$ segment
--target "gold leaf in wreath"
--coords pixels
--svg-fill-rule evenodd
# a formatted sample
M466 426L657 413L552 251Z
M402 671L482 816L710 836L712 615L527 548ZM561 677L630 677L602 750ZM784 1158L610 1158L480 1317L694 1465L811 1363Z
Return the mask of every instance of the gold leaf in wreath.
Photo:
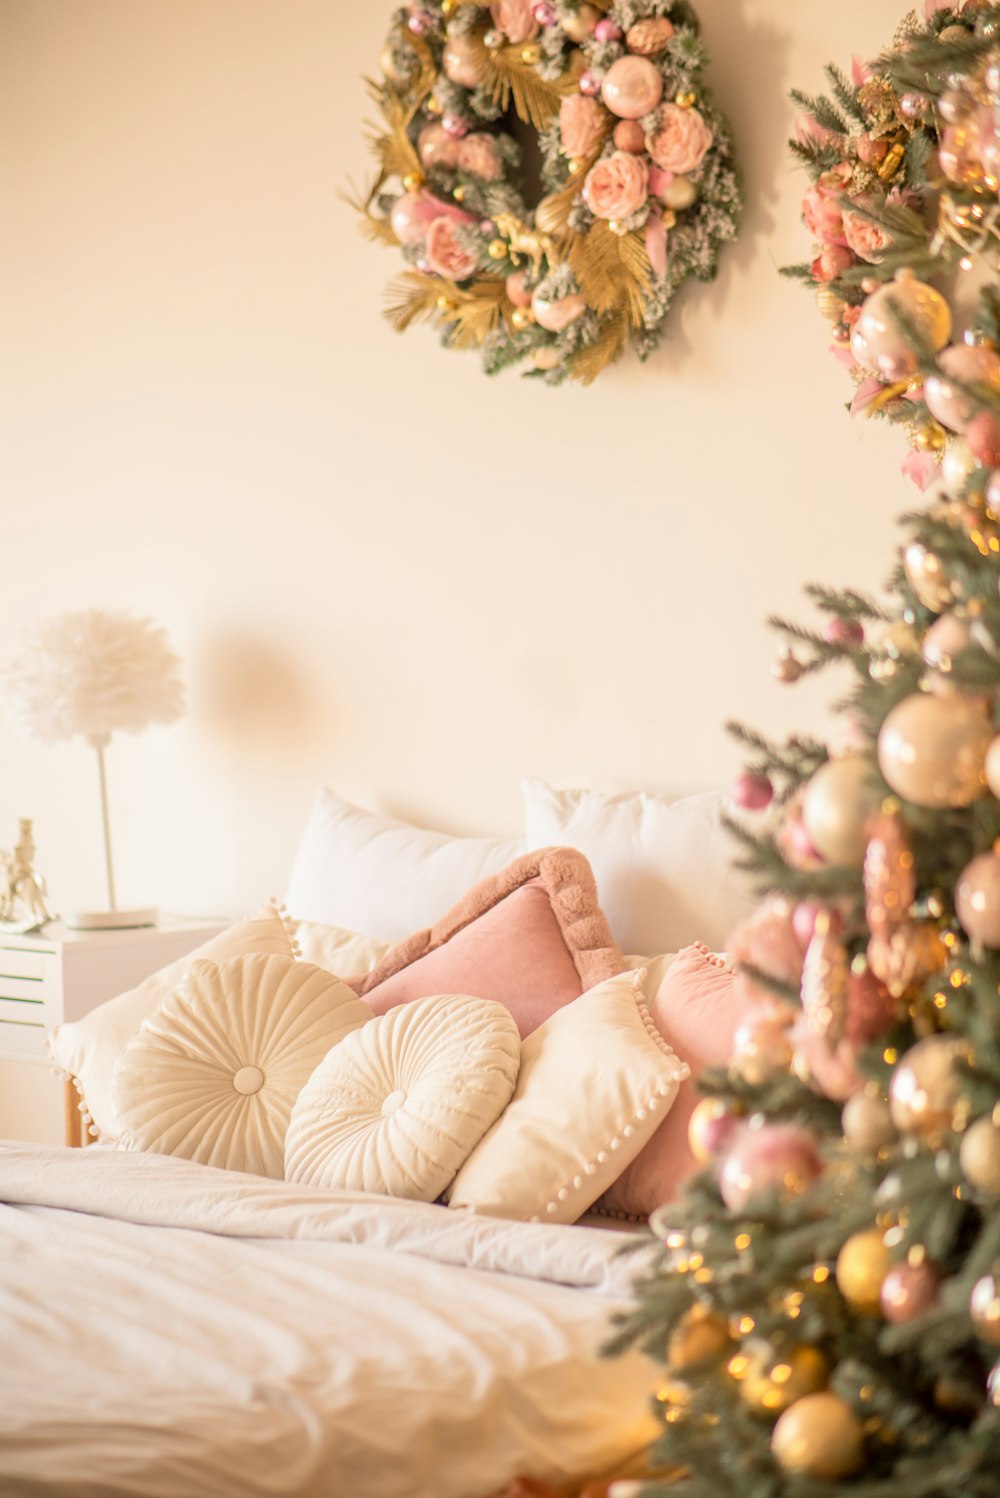
M512 101L518 118L540 130L546 129L558 111L564 90L562 80L548 81L541 78L532 65L524 61L519 47L507 47L486 55L484 84L491 92L492 100L505 111Z
M348 191L339 190L338 197L360 216L361 222L359 226L362 232L371 242L387 247L398 247L399 241L389 220L376 216L370 208L385 179L380 172L367 193L360 192L351 185Z
M444 293L443 288L445 284L438 280L431 280L415 272L406 272L386 288L387 305L384 310L384 316L396 332L403 332L415 323L431 320L439 311L439 299Z
M584 385L590 385L603 370L618 359L625 350L628 334L628 317L620 316L612 319L607 323L593 343L571 355L568 361L571 377Z
M445 293L446 305L440 312L442 319L451 326L448 343L457 348L481 347L490 334L498 330L502 316L505 320L513 308L507 296L504 281L493 278L478 281L471 287L461 291L449 283Z
M639 230L623 235L614 234L604 220L598 220L587 232L574 238L568 246L568 258L585 301L599 314L623 312L633 327L641 327L644 322L645 300L649 293L651 266L643 235Z

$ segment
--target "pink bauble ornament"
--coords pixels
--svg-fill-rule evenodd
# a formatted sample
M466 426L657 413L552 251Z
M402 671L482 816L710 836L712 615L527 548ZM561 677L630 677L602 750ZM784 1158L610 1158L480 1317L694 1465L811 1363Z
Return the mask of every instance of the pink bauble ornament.
M970 419L967 425L965 435L971 454L981 466L995 468L1000 462L1000 425L995 414L988 410L981 410Z
M580 76L579 83L580 92L589 97L593 97L597 95L601 92L601 80L594 72L587 70Z
M730 798L735 805L745 810L754 811L762 810L771 804L774 796L774 786L767 776L744 773L731 786L729 792Z
M930 286L920 281L910 272L899 272L895 280L872 293L863 305L852 336L851 347L858 364L867 371L894 381L914 375L919 367L919 355L908 345L899 325L897 311L903 314L924 342L935 352L943 348L951 334L952 320L950 309L944 297Z
M776 1191L788 1195L800 1194L821 1174L822 1164L813 1135L794 1124L770 1124L757 1129L748 1128L736 1141L724 1161L720 1177L720 1192L725 1203L733 1212L743 1212L752 1201Z
M594 29L594 36L597 41L605 44L620 40L623 35L621 28L606 16L598 22Z
M971 645L971 631L968 622L952 613L941 615L930 627L924 637L921 653L926 664L933 669L947 674L951 671L953 660Z
M979 707L960 694L942 696L919 692L903 699L892 709L883 722L878 741L878 764L891 789L900 797L928 810L969 806L986 791L984 772L986 755L995 733L992 726Z
M524 308L530 307L532 302L532 293L526 286L526 272L522 270L513 273L506 278L505 287L508 298L513 303L515 307Z
M969 385L984 383L994 390L1000 392L1000 354L995 350L982 345L955 344L944 349L938 358L939 372L927 377L924 383L924 397L931 415L944 426L958 433L964 433L970 419L976 410L975 403L956 389L954 382Z
M746 1126L744 1120L731 1112L723 1100L715 1097L704 1097L697 1103L690 1116L688 1128L688 1141L693 1155L700 1164L708 1164L732 1144L737 1133Z
M541 26L548 27L554 25L557 19L557 13L553 5L547 0L537 0L531 7L531 11L534 18Z
M821 856L837 867L860 868L867 846L866 823L877 808L880 798L878 787L873 782L875 766L867 755L853 753L829 761L818 769L806 786L802 807L802 819L812 844Z
M992 740L988 749L984 768L984 772L988 787L994 796L1000 799L1000 734Z
M881 1309L885 1319L891 1323L898 1324L914 1320L933 1306L938 1299L939 1275L925 1260L918 1264L901 1263L891 1268L882 1283L880 1294Z
M1000 857L993 851L978 855L968 863L959 875L955 892L955 906L958 920L970 938L984 946L994 948L1000 947Z
M484 55L482 43L469 35L449 36L444 48L442 58L442 70L450 81L466 88L475 88L481 80L484 66Z
M835 934L840 932L842 924L839 914L815 899L798 902L792 912L792 929L798 943L803 952L807 949L814 935L818 918L822 913L827 919L829 930Z
M844 1102L863 1091L864 1080L858 1068L858 1047L845 1039L833 1044L810 1032L804 1022L800 1021L793 1030L793 1071L802 1081L833 1101Z
M392 206L390 218L391 226L398 240L404 245L414 243L425 238L428 227L435 218L440 216L440 207L434 200L419 192L404 193Z
M442 118L441 124L444 131L451 138L457 140L462 138L468 134L469 127L466 121L459 115L452 113L447 113Z
M603 101L611 113L622 119L640 119L655 109L663 94L663 78L656 66L646 58L630 55L618 59L605 74L601 88Z
M613 138L616 148L635 154L641 154L645 148L645 134L640 124L633 120L620 120L613 131Z
M430 12L422 10L416 10L407 18L407 26L411 33L417 36L424 36L433 28L434 19Z
M453 167L457 165L458 157L458 143L447 133L442 122L435 122L426 126L419 134L417 146L421 162L426 168L430 169L436 166Z
M865 1045L882 1036L898 1019L898 1004L885 984L866 968L859 973L852 970L848 978L844 1034L847 1039L860 1045Z
M553 300L537 291L533 294L531 303L537 323L548 332L558 333L586 312L586 304L582 296L575 294Z
M860 623L846 619L835 617L830 619L824 624L822 633L824 641L834 645L853 646L860 645L864 640L864 628Z

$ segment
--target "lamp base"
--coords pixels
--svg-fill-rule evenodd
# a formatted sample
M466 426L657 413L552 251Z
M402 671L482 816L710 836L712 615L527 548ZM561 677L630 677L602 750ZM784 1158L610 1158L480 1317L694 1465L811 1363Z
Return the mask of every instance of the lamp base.
M154 907L137 909L104 911L84 911L72 912L64 917L64 923L70 930L91 931L127 929L155 926L158 922L158 910Z

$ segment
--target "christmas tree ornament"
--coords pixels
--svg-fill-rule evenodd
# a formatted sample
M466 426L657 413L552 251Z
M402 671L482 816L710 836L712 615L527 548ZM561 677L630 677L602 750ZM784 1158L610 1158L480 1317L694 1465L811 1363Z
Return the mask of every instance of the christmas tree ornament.
M732 1348L727 1319L703 1305L697 1304L685 1311L671 1331L667 1344L666 1357L668 1367L675 1372L681 1372L723 1359Z
M860 646L865 640L864 628L859 622L839 617L834 617L825 622L822 631L822 637L829 644L847 647Z
M923 659L928 666L946 676L951 672L955 659L972 645L971 627L968 620L953 613L946 613L936 620L925 634L922 647Z
M953 585L939 557L919 541L912 541L905 549L903 554L904 570L913 592L921 604L933 612L940 613L949 607L954 601Z
M915 862L899 812L882 812L869 823L869 837L864 859L863 878L865 897L865 913L870 931L883 934L892 926L900 923L908 917L916 893Z
M824 918L827 929L838 934L843 926L838 913L819 900L811 899L798 902L793 908L791 918L792 930L801 951L805 953L815 933L820 916Z
M748 1128L739 1135L723 1161L719 1185L723 1201L733 1212L743 1212L751 1202L773 1195L799 1195L822 1173L822 1164L813 1134L796 1124L769 1124L757 1129Z
M836 1280L839 1290L855 1311L865 1315L879 1315L881 1311L881 1293L883 1282L892 1266L892 1256L884 1241L883 1233L877 1228L855 1232L844 1243L837 1258Z
M774 788L770 779L765 775L745 773L730 785L729 795L734 804L744 810L755 811L763 810L772 803L774 795Z
M785 647L772 666L772 675L780 682L787 684L794 684L801 678L804 668L790 647Z
M823 1391L807 1395L793 1403L779 1418L772 1433L771 1442L772 1451L780 1467L789 1474L831 1481L851 1476L865 1464L862 1424L844 1400L832 1392Z
M985 1116L977 1119L969 1126L963 1135L959 1152L959 1162L964 1175L971 1185L986 1195L1000 1198L1000 1128L993 1117Z
M950 443L943 457L941 465L941 478L947 492L955 498L961 498L964 494L971 477L981 466L965 437L958 437Z
M943 697L919 692L904 699L886 716L878 737L878 763L887 783L900 797L928 810L968 806L985 792L984 768L986 753L994 735L992 724L979 707L967 698L958 694Z
M984 773L987 785L991 793L1000 800L1000 735L997 735L991 742L987 752L984 768Z
M787 1006L772 1002L765 1002L751 1007L744 1015L733 1036L732 1058L730 1064L731 1073L753 1086L759 1086L788 1071L792 1056L791 1027L794 1012Z
M901 662L919 652L919 641L912 624L901 618L870 632L867 642L870 655L869 674L873 680L879 682L889 680L897 673Z
M806 787L802 807L803 822L813 845L821 856L835 866L849 868L861 867L867 844L866 825L881 800L872 760L867 755L852 753L828 761L815 772Z
M995 414L988 410L980 410L970 418L966 428L965 439L972 457L980 467L994 468L1000 461L1000 425Z
M826 1388L829 1374L829 1364L823 1353L812 1346L797 1346L782 1354L777 1353L771 1345L761 1339L749 1339L744 1345L738 1386L741 1400L754 1412L773 1417L780 1414L798 1399Z
M820 915L817 919L815 931L805 956L801 987L802 1013L806 1029L813 1037L831 1047L842 1038L846 1021L848 984L850 973L850 958L846 947L827 919Z
M931 286L921 281L910 271L900 271L894 281L872 293L862 306L851 341L851 349L858 364L868 372L896 381L914 376L919 368L919 356L904 330L904 321L924 344L936 352L944 347L950 337L952 326L951 311L944 297Z
M931 921L908 920L876 932L870 938L866 953L869 968L895 998L900 998L918 989L925 980L943 969L948 957L948 951L937 925Z
M931 1141L952 1127L954 1113L964 1090L959 1064L968 1058L968 1044L961 1036L933 1035L919 1041L899 1059L890 1082L889 1101L892 1120L898 1130Z
M881 1311L886 1320L894 1324L906 1323L915 1319L931 1308L937 1301L940 1282L940 1277L927 1260L916 1263L906 1262L894 1265L888 1272L883 1281L880 1294Z
M842 1128L847 1143L856 1154L864 1156L874 1156L898 1137L891 1117L888 1102L863 1090L849 1099L845 1104L842 1115Z
M937 421L955 433L964 433L970 420L976 413L975 403L962 393L962 386L981 384L1000 395L1000 354L990 347L955 344L943 350L938 359L938 371L925 379L924 398L928 408Z
M969 1312L976 1334L983 1340L994 1346L1000 1346L1000 1279L995 1271L980 1278L974 1286L971 1294Z
M693 7L675 0L632 0L624 7L499 0L494 5L430 0L394 16L379 79L368 86L381 118L370 139L378 163L370 187L355 201L367 238L404 251L404 271L391 287L385 314L397 332L424 321L436 327L446 348L479 350L487 374L522 363L526 376L554 386L570 379L587 385L631 347L642 361L660 344L674 295L688 279L712 280L724 245L737 236L742 207L729 127L702 81L706 57ZM510 272L524 270L544 306L561 310L527 319L526 307L505 295ZM699 104L687 112L665 101L680 94ZM626 29L636 36L636 50L625 51ZM420 203L399 203L408 192L423 194ZM469 220L447 214L460 201Z
M958 920L970 938L986 947L1000 948L1000 857L995 849L972 859L959 876L955 892L955 907Z
M696 1105L692 1112L688 1126L688 1141L695 1160L704 1165L710 1163L731 1144L737 1131L745 1126L745 1120L733 1112L723 1099L715 1097L703 1097Z

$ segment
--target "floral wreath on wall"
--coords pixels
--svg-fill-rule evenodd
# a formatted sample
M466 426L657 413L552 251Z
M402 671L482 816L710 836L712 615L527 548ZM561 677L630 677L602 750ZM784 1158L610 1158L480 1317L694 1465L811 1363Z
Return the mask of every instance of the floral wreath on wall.
M380 167L371 189L354 201L372 240L401 249L410 269L389 288L388 320L400 332L419 320L437 325L447 348L480 348L488 374L527 360L528 375L556 385L569 377L588 384L631 344L643 360L657 347L674 294L688 278L713 279L722 243L735 238L742 208L729 130L701 79L706 57L695 13L686 0L496 0L414 0L396 13L381 59L383 78L368 85L382 117L370 140ZM522 150L511 129L538 155L544 197L533 210L527 204L520 174Z
M952 496L960 497L976 470L1000 465L1000 201L1000 6L971 0L956 5L927 0L922 21L913 12L904 19L889 50L869 65L855 59L850 80L832 64L826 70L833 96L791 95L804 112L790 148L813 178L803 203L803 219L816 241L814 260L784 270L815 289L819 310L832 324L832 350L857 385L850 413L882 416L904 427L912 449L902 468L922 489L939 476Z

